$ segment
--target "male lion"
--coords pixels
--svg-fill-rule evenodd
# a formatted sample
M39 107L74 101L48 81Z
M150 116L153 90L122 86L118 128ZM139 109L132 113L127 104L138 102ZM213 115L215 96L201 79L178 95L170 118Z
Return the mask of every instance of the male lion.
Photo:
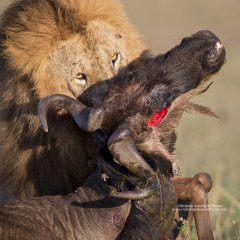
M58 93L67 95L77 99L85 89L95 83L109 78L118 73L119 70L138 58L139 64L144 57L145 46L141 38L134 28L128 21L120 3L116 0L21 0L13 3L2 15L0 26L0 93L1 97L0 106L0 201L5 202L14 199L22 199L34 196L65 194L71 192L84 181L92 170L94 161L95 153L94 145L90 134L79 129L67 114L59 111L57 116L52 114L50 122L50 133L45 134L40 125L36 112L36 105L40 99L50 94ZM59 123L61 127L61 132L53 130L59 128Z

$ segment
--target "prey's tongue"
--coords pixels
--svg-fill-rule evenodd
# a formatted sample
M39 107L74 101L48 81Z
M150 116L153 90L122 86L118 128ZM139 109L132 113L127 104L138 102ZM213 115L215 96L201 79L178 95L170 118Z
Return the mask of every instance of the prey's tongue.
M147 124L150 127L155 127L159 125L163 119L167 114L168 113L168 109L167 107L163 107L161 110L161 111L156 112L153 116L148 119Z

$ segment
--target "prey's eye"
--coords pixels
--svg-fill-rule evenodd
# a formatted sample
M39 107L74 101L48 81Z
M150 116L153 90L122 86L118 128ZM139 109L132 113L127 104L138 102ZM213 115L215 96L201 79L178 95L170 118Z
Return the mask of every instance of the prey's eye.
M120 53L115 53L112 58L112 64L115 68L119 68L119 64L120 65L122 59Z
M75 76L75 78L74 79L77 84L82 86L86 85L87 81L87 78L85 74L79 73Z

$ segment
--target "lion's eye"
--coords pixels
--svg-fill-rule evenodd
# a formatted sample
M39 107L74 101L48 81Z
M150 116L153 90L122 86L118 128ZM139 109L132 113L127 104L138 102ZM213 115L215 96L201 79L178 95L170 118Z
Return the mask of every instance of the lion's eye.
M121 57L120 53L115 53L112 58L112 65L117 69L118 69L121 62Z
M76 79L74 79L76 83L83 86L84 84L85 86L87 82L87 78L85 74L79 73L78 73L75 78Z

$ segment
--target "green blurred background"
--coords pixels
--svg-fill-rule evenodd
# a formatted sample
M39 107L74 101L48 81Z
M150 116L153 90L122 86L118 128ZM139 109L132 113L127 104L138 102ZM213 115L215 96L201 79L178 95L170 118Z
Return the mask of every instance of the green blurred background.
M238 151L240 148L240 95L239 91L240 87L240 0L220 0L216 1L206 0L197 1L187 0L176 1L148 0L122 0L123 3L130 19L141 33L150 49L155 53L165 52L180 42L182 38L202 29L207 29L216 33L221 39L226 48L227 54L227 62L219 73L214 77L215 81L209 91L196 99L197 102L209 106L221 116L221 121L202 116L195 114L185 114L178 129L177 156L184 175L191 176L198 172L204 171L210 173L213 179L214 186L210 194L210 202L212 222L216 239L223 239L240 240L240 159ZM12 1L8 0L0 0L0 9L4 8ZM193 231L193 239L196 238Z

